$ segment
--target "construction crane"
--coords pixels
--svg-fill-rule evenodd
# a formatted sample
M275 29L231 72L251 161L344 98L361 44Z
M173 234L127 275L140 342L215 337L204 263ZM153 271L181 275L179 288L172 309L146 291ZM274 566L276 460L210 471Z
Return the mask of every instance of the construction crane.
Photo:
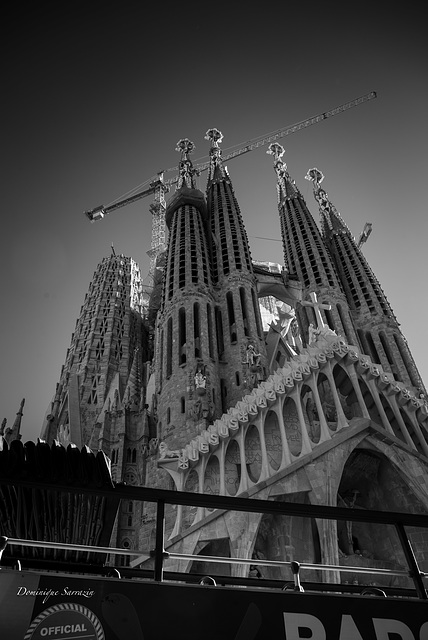
M152 276L157 257L165 247L165 195L173 184L178 183L178 177L164 181L163 176L164 172L177 171L179 166L175 166L158 173L156 178L151 181L149 187L130 196L105 207L101 205L84 213L92 223L102 219L106 215L119 208L123 207L149 195L154 193L154 203L149 207L152 214L152 236L151 249L148 253L151 260L150 272ZM376 92L371 92L335 108L302 121L278 130L264 137L248 141L245 145L223 157L223 161L227 161L284 137L320 122L377 97ZM195 166L196 171L199 175L209 167L209 161Z
M363 245L362 244L366 242L372 231L372 223L366 222L362 232L361 232L357 245L358 249L359 248Z

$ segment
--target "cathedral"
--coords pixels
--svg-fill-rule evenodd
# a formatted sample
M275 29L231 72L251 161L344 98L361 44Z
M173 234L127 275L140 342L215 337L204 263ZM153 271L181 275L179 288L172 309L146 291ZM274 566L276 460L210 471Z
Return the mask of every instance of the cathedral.
M152 287L148 297L137 262L113 251L98 264L86 295L41 433L41 440L103 451L110 460L113 480L133 485L291 502L426 514L428 510L428 408L426 390L388 299L345 221L322 186L324 175L316 168L308 170L320 223L316 222L283 159L284 149L276 142L268 148L273 160L272 184L275 178L285 265L253 261L238 198L222 156L220 130L209 129L206 136L210 149L206 193L196 189L196 170L191 161L193 142L180 139L177 149L181 155L175 192L165 201L166 188L160 179L151 212L166 225L168 240L153 252ZM180 553L360 566L399 567L403 562L394 530L357 523L352 527L326 521L271 515L232 513L180 506L166 511L166 549ZM154 506L123 501L115 523L111 544L125 549L149 549L153 546ZM170 570L214 572L286 579L288 569L248 565L207 565L201 561L167 561ZM428 572L428 531L420 532L411 540L421 568ZM307 573L313 580L340 580L340 576L320 576L315 568ZM17 437L11 429L5 439Z

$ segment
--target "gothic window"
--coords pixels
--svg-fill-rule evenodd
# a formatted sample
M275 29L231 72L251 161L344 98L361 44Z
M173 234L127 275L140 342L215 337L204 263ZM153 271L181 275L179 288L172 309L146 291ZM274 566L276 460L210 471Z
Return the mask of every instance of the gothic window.
M126 462L130 463L131 461L131 454L132 456L131 449L129 448L127 449Z
M166 415L167 424L171 423L170 422L171 416L171 411L169 406L167 409L167 417Z
M181 413L185 413L185 398L183 397L180 398Z
M128 516L127 521L127 526L130 527L132 526L132 520L133 522L132 516Z
M237 370L235 373L235 381L237 386L240 386L240 374Z
M136 451L135 447L132 451L132 463L135 463L136 461Z

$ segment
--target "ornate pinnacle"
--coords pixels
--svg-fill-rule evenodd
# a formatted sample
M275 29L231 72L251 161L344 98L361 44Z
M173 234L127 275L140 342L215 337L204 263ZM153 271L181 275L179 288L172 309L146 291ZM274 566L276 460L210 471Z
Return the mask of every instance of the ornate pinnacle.
M274 156L274 168L277 175L278 183L277 187L278 193L278 201L279 203L290 194L290 187L293 194L295 193L295 189L287 170L287 166L281 159L285 151L283 147L278 143L271 143L266 153ZM287 190L287 183L289 187Z
M191 161L188 156L194 151L195 147L194 143L187 138L178 140L176 150L181 153L181 160L179 164L179 177L177 185L177 190L185 186L192 189L195 188L195 182L194 177L195 171Z
M180 139L177 143L176 149L175 150L182 153L182 160L189 160L188 156L194 151L195 147L194 143L187 138L183 138L185 139Z
M219 146L223 138L223 134L216 128L211 128L206 132L205 139L211 141L210 156L209 176L208 181L214 179L215 172L216 168L219 168L222 177L224 178L225 174L223 166L222 167L221 149Z
M318 168L313 168L308 171L305 179L313 182L314 196L318 203L323 223L329 229L339 228L350 233L349 229L342 218L340 214L330 200L326 191L319 186L324 179L324 175Z
M320 184L324 179L324 175L321 171L316 168L313 168L308 171L306 177L305 175L305 179L306 179L313 182L314 190L318 189Z
M205 136L204 139L209 140L211 141L212 147L214 147L218 148L219 144L220 143L221 143L223 139L223 135L219 130L215 128L212 128L207 131Z
M285 150L283 146L278 143L271 143L268 148L267 152L266 153L274 156L274 160L275 166L278 161L282 162L281 159L284 154Z

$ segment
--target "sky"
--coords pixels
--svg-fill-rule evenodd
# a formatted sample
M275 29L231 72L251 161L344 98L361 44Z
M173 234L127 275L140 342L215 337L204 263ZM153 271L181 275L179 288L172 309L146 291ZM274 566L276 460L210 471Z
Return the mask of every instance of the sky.
M427 203L427 43L424 28L415 11L391 12L390 5L371 3L266 2L262 5L239 2L196 3L191 0L185 3L89 2L19 5L19 13L10 15L4 40L2 121L3 195L0 261L2 280L0 414L12 425L22 397L26 399L22 424L23 441L37 438L54 391L83 300L98 262L114 249L137 260L144 277L148 272L151 235L150 196L112 213L99 223L90 224L83 211L109 203L146 182L160 170L176 166L180 156L174 149L179 138L188 137L197 145L192 160L205 159L210 145L203 137L211 126L223 131L223 151L320 113L376 90L377 98L280 140L286 150L283 158L317 221L318 213L306 172L315 166L325 174L323 186L357 239L366 222L373 223L373 231L363 250L397 317L423 379L428 383L426 267L428 230ZM272 159L264 146L227 163L246 228L253 259L283 262ZM206 173L200 177L200 189L205 190Z

